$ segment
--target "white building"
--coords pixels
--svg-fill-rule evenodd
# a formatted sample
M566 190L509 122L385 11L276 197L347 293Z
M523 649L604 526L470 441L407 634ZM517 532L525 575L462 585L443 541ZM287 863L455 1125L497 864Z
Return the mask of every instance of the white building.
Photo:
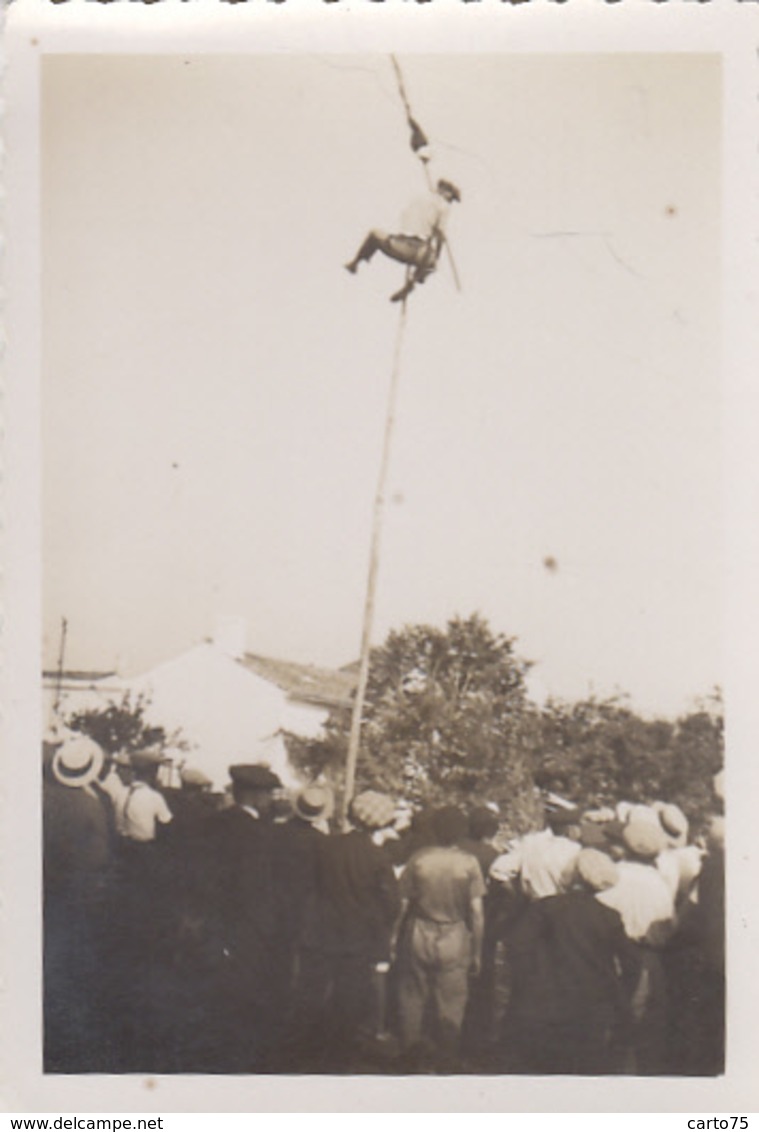
M145 719L182 741L173 749L177 764L184 762L205 771L218 791L228 783L228 767L235 763L267 763L287 787L298 786L298 778L289 761L283 731L307 738L318 737L331 708L348 705L356 680L352 670L327 670L246 653L231 656L225 641L217 639L214 643L203 643L139 676L124 678L114 674L74 673L45 673L46 716L50 717L55 699L59 699L58 714L64 721L77 711L120 702L128 695L146 699Z

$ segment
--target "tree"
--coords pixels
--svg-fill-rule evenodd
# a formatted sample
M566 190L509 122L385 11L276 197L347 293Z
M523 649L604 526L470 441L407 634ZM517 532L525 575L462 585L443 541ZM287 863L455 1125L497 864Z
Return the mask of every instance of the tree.
M554 791L583 806L615 805L619 800L647 802L657 799L676 802L684 810L695 830L702 827L708 813L714 809L712 778L724 761L722 702L718 694L695 711L676 720L642 718L620 696L600 701L593 698L570 704L550 700L541 714L539 748L535 768L536 782L545 789Z
M677 720L663 786L673 800L683 799L680 803L694 828L704 828L709 815L715 811L715 798L713 790L713 777L724 764L724 718L720 691L716 690L714 695L704 702L694 711Z
M620 696L600 700L591 698L570 704L549 700L541 716L541 751L536 769L536 779L541 786L566 796L570 800L589 806L612 804L619 800L642 801L652 790L656 792L662 772L662 755L667 751L674 725L664 720L647 721L636 714Z
M101 707L83 710L75 713L67 719L67 725L71 730L81 732L96 741L107 754L114 755L119 752L128 753L149 747L183 746L178 734L169 735L163 727L149 724L144 717L151 701L144 695L133 696L128 691L118 704L110 703Z
M357 772L357 788L374 787L419 804L499 802L515 831L534 824L537 809L532 774L532 756L538 731L537 714L525 697L525 677L531 664L515 655L514 640L492 632L484 619L475 615L450 620L445 629L420 624L391 632L383 646L372 650ZM350 720L348 711L332 715L325 739L293 753L296 761L339 779L344 766Z

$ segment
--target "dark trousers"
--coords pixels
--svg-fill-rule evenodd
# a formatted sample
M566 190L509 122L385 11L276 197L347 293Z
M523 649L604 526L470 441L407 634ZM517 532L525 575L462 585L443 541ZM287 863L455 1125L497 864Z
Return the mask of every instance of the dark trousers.
M661 956L658 951L643 944L638 944L637 949L640 966L640 977L633 998L634 1021L632 1027L632 1067L637 1075L646 1076L665 1075L668 1069L667 1033L669 1014L668 988Z
M108 1026L100 986L102 955L99 946L100 909L93 902L77 901L77 892L57 898L46 898L44 912L44 1068L47 1073L82 1073L107 1071L104 1059Z
M373 997L373 959L363 952L341 952L317 948L303 948L299 951L293 1024L285 1052L286 1058L300 1071L340 1071L349 1067L355 1051L355 1042L362 1029L372 1017Z
M545 1074L594 1076L607 1075L617 1071L609 1016L603 1015L570 1022L545 1021L511 1018L508 1024L507 1043L509 1054L506 1069L509 1073L541 1075Z

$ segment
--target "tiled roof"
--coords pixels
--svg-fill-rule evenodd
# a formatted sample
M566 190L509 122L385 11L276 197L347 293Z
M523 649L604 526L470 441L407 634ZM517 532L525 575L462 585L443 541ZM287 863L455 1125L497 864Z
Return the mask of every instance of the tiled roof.
M357 682L357 674L349 669L336 670L246 653L240 662L246 669L275 684L285 692L291 700L329 707L348 707Z

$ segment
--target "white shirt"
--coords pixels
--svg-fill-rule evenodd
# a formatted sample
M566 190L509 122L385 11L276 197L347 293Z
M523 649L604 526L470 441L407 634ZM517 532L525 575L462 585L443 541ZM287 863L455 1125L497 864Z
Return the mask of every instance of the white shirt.
M523 893L533 899L540 899L566 892L574 876L576 862L581 846L570 839L555 836L549 828L542 831L526 835L513 849L497 858L490 869L490 876L497 881L505 882L520 874Z
M144 782L137 781L129 788L123 811L123 835L131 840L139 842L149 842L155 839L158 824L168 824L172 819L172 815L162 794Z
M429 192L425 196L417 198L410 203L401 215L401 231L404 235L415 236L427 240L437 231L444 232L449 210L449 205L439 193Z
M669 848L660 853L656 861L656 867L665 880L676 902L687 896L700 873L702 864L702 852L695 846L689 846Z
M655 866L631 861L622 861L617 865L618 881L613 887L598 894L596 899L620 913L627 936L634 941L652 944L665 942L674 924L675 910L673 894L665 879Z

